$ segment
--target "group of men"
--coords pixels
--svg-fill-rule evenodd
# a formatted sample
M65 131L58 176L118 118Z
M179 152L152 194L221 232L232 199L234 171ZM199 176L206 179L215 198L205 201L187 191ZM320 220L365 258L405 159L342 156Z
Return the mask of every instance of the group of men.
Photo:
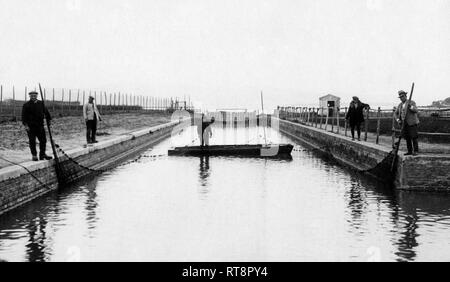
M419 122L418 113L418 109L414 100L408 101L407 96L407 92L400 90L398 92L398 96L401 101L394 114L397 122L402 129L401 133L406 142L407 148L405 155L416 155L419 153L418 138L418 129L417 129ZM352 140L355 140L355 130L356 128L358 141L360 141L360 137L361 131L360 127L362 122L364 122L364 117L363 110L370 109L370 106L360 101L358 97L354 96L350 104L346 117L350 125ZM397 147L400 144L396 144Z
M46 136L44 126L44 118L50 125L51 120L51 116L43 102L37 99L38 93L34 91L29 93L30 100L23 105L22 114L22 122L26 130L29 140L29 145L33 161L44 160L49 160L53 158L46 154ZM407 96L407 92L400 90L398 94L401 101L395 112L395 118L403 130L401 134L405 138L407 146L407 153L404 155L417 155L419 151L418 140L418 132L417 127L419 123L417 107L415 101L408 101ZM102 120L99 111L94 102L95 98L90 95L88 101L83 107L83 115L86 125L86 138L87 144L97 143L96 136L97 122ZM371 107L367 104L363 103L355 96L350 104L346 117L349 122L352 136L352 140L355 140L355 128L360 141L360 126L364 119L363 110ZM214 122L214 117L210 121L206 121L203 114L201 120L198 124L197 128L201 146L209 146L209 139L212 135L211 126ZM36 137L39 141L39 159L37 155L36 142Z
M24 126L28 136L29 142L29 146L32 156L32 161L45 160L49 160L53 157L46 155L46 135L44 127L44 119L46 119L50 126L51 116L48 110L45 106L43 102L37 99L38 95L36 91L29 92L29 100L23 105L22 112L22 123ZM94 96L89 96L88 102L83 107L83 115L86 125L86 136L87 144L97 143L96 136L97 122L102 120L99 112L94 102ZM39 159L38 157L36 147L36 137L39 141Z

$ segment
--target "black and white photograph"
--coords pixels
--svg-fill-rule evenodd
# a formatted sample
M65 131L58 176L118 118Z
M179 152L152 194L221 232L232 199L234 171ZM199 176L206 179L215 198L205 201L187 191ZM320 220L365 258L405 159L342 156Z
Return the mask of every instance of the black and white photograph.
M170 272L175 278L212 280L246 278L262 280L278 276L271 263L327 262L450 262L450 0L13 0L0 0L0 263L0 270L11 262L142 262L176 264Z

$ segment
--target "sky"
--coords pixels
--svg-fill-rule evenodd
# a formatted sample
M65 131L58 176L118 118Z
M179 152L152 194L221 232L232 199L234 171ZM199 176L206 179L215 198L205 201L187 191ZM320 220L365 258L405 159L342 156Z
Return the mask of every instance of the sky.
M397 91L401 89L408 91L415 81L414 100L421 106L450 96L450 0L191 0L0 0L0 83L6 87L34 87L40 81L45 87L100 90L162 97L189 96L199 106L213 110L219 108L260 108L260 91L264 93L265 108L272 108L278 105L318 105L318 97L328 94L340 96L344 105L355 95L372 106L391 107L398 103Z

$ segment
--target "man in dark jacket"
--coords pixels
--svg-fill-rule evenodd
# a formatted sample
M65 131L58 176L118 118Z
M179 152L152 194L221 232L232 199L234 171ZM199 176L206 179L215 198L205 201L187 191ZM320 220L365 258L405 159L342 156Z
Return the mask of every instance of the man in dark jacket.
M352 140L355 140L355 135L354 137L355 129L356 128L358 136L358 141L360 141L361 130L360 129L361 123L364 122L364 115L363 110L366 109L370 109L369 105L361 102L358 97L354 96L352 102L351 102L347 113L346 118L349 122L352 136Z
M50 123L51 117L48 111L44 106L42 101L37 100L37 92L34 91L29 93L30 100L23 105L22 114L22 122L27 132L29 140L29 145L32 156L32 161L38 161L36 147L36 139L38 137L40 148L39 160L49 160L53 158L46 155L46 136L44 128L44 118L46 118Z

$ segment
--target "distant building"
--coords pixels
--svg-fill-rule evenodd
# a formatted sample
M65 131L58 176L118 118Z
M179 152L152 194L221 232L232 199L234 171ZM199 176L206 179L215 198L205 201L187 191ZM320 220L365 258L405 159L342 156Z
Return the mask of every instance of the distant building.
M340 108L340 102L341 98L337 96L330 94L329 94L319 98L319 107L321 108L320 115L325 115L327 114L326 109L328 108L329 115L332 116L336 108Z

